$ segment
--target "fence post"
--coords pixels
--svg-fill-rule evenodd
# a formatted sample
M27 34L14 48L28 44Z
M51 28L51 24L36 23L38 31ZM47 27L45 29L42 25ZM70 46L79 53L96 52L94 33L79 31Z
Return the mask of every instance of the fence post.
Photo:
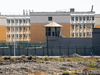
M36 54L36 45L35 47L35 56Z
M12 57L12 45L8 46L10 47L10 54Z
M20 45L18 45L18 54L20 57Z
M76 47L76 54L77 52L77 45Z
M44 55L44 45L43 47L43 57Z
M94 54L94 45L93 47L93 56Z
M51 55L53 55L52 46L51 48Z
M27 57L28 55L28 43L27 45Z
M59 48L59 54L61 57L61 45Z
M68 47L68 57L69 55L69 45Z
M2 49L3 53L3 57L4 55L4 44Z
M84 53L86 56L86 46L84 46Z

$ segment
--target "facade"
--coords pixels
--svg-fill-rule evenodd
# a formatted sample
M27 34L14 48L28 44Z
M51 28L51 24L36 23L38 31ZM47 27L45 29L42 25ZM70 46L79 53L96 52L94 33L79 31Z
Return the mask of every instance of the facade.
M23 15L0 15L0 34L3 36L0 36L0 41L13 42L14 42L14 36L17 36L15 37L16 41L24 41L31 42L29 41L38 42L46 42L46 38L45 40L46 34L46 30L44 26L45 25L46 25L52 22L57 22L55 23L59 24L63 26L61 29L61 34L63 37L70 38L92 38L92 34L93 28L99 25L97 20L99 20L98 17L99 16L94 14L96 13L92 11L86 12L75 12L74 9L70 9L70 11L68 12L64 11L56 12L30 12L29 16L26 11L26 13L25 15L25 11L23 11ZM55 36L56 34L54 33L53 35L49 35L51 36ZM95 17L96 15L96 19Z
M17 38L16 41L30 41L30 16L21 15L20 17L19 15L15 15L15 16L11 15L10 16L6 16L6 21L7 23L6 23L6 27L8 28L6 29L6 40L7 42L14 42L14 36L15 36L15 38ZM14 35L14 33L18 35ZM15 32L14 32L14 29L15 29ZM15 27L15 28L14 28Z
M96 14L95 17L95 22L96 20L95 24L95 28L100 28L100 14Z

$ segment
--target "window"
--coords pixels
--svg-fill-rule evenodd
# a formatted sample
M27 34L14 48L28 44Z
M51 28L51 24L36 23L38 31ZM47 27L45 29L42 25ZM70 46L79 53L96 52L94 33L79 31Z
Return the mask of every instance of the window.
M91 33L89 32L87 32L87 36L91 36Z
M14 37L14 34L12 34L12 37Z
M89 17L87 15L87 20L89 20Z
M23 28L24 32L26 28L24 26Z
M7 34L7 38L10 38L10 34Z
M71 25L71 28L74 29L74 25Z
M7 23L10 23L10 21L11 20L7 19Z
M85 36L85 33L82 35Z
M78 25L76 25L77 30L78 29Z
M23 30L22 29L22 27L19 27L19 31Z
M82 25L80 25L80 30L82 27Z
M22 34L19 34L19 37L22 37Z
M76 17L76 21L78 21L78 17Z
M49 35L47 36L51 36L51 27L46 27L46 36Z
M10 27L7 27L7 31L10 31Z
M14 20L11 20L11 23L14 23Z
M85 17L83 17L84 22L85 21Z
M16 30L18 30L18 27L16 27Z
M80 33L80 38L82 35L82 33Z
M74 21L74 17L71 17L71 20Z
M85 28L85 25L83 25L83 28Z
M92 20L94 20L94 17L92 17Z
M15 20L15 23L18 23L18 20Z
M72 33L72 37L74 37L74 33Z
M92 24L92 28L94 28L94 24Z
M11 31L14 31L14 27L11 27Z
M20 25L22 22L22 20L19 20Z
M23 20L23 23L25 23L25 20Z
M80 17L80 22L82 19L82 17Z
M26 37L26 34L23 34L23 37Z
M52 17L48 17L48 21L52 21Z
M78 33L75 33L76 37L78 37Z

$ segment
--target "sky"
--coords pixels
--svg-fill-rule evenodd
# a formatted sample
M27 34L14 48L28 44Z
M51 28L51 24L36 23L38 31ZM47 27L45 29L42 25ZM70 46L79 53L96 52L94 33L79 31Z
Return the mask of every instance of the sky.
M84 11L91 11L92 4L93 6L93 12L94 10L96 14L100 14L100 0L0 0L0 11L2 15L7 15L11 14L15 15L19 14L17 15L22 15L23 13L23 9L25 10L29 10L27 11L31 10L31 11L33 10L35 12L48 12L63 11L69 11L71 7L72 8L75 8L75 11L80 11L78 12L82 11L86 12Z

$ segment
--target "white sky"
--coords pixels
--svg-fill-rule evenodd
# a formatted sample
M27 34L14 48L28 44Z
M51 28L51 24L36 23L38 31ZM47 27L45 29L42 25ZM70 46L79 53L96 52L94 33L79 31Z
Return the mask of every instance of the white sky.
M91 8L93 4L94 6L93 10L97 13L95 14L100 14L100 0L0 0L0 10L1 14L5 15L4 14L10 15L8 14L15 14L13 15L20 14L20 16L23 12L23 9L28 10L33 10L35 12L43 12L41 11L48 12L55 12L57 10L64 10L69 11L71 7L72 8L75 8L75 11L91 11Z

